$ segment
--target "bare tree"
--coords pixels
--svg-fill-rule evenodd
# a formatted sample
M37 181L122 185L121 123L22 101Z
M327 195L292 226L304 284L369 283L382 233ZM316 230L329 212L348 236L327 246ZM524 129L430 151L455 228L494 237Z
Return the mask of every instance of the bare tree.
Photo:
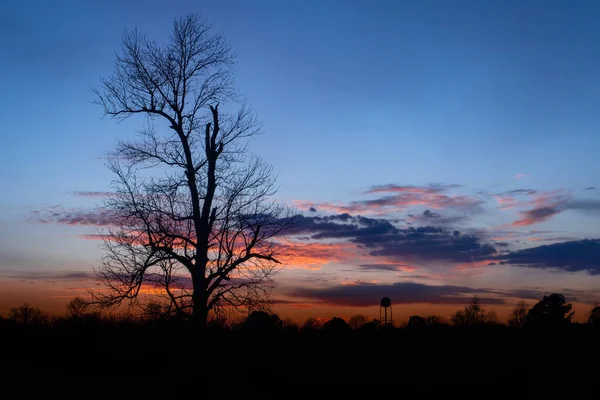
M68 318L72 319L77 321L86 316L88 309L90 305L89 302L82 298L83 297L76 296L66 305L67 311L66 313Z
M529 313L529 307L525 301L521 300L516 303L516 305L512 310L508 322L509 326L520 328L524 326L526 322L528 311Z
M114 226L105 233L104 247L107 251L96 274L109 290L95 294L95 300L105 306L118 305L127 300L134 304L139 300L139 294L150 288L168 300L168 313L192 314L198 325L205 327L209 312L217 312L227 306L252 308L267 300L277 262L273 238L290 225L291 219L285 209L272 200L276 188L271 168L248 153L247 141L260 133L260 125L246 105L237 106L232 73L234 58L222 37L211 32L211 27L194 15L175 20L170 39L161 46L136 30L124 34L121 54L116 59L114 75L102 81L101 89L95 91L97 103L103 106L105 115L122 120L137 114L147 116L147 122L136 141L121 141L108 164L116 177L113 183L116 194L105 201L104 210L112 219ZM219 104L228 101L230 113L220 112ZM158 133L158 122L169 128Z
M479 298L476 296L472 298L472 299L468 306L467 306L462 310L455 313L451 318L453 324L460 326L474 326L483 324L486 320L486 316L485 312L481 306Z
M368 322L368 320L366 316L360 314L356 314L349 319L348 323L351 329L360 329L364 324Z
M40 309L33 306L26 302L19 306L10 308L8 318L15 321L16 323L24 325L34 325L41 324L47 321L47 317Z

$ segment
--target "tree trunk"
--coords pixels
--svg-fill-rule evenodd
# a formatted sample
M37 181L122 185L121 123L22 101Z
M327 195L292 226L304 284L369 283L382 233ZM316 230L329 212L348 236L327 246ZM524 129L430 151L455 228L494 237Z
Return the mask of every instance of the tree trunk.
M208 302L206 296L206 289L204 283L200 280L193 279L193 293L192 297L193 301L193 318L194 326L202 331L206 329L207 325L208 309Z

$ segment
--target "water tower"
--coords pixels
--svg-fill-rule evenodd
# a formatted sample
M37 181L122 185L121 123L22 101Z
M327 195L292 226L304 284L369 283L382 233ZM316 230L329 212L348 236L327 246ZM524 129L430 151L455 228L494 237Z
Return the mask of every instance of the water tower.
M383 326L387 326L388 324L393 325L392 310L391 303L391 299L387 297L383 297L381 300L380 305L380 320L383 324ZM382 320L382 310L383 308L383 312L384 316ZM389 309L389 321L388 318L388 307Z

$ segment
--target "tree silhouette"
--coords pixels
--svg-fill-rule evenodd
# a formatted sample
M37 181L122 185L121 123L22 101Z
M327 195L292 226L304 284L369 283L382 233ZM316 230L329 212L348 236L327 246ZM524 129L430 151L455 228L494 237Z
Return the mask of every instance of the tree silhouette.
M86 300L81 297L77 296L72 299L66 306L67 309L66 314L68 318L78 321L83 318L87 315L87 311L90 305Z
M366 316L360 314L356 314L349 319L348 324L351 329L360 329L364 324L368 322L368 320Z
M592 324L595 326L600 327L600 305L595 305L597 306L593 307L588 316L588 323Z
M559 293L555 293L548 296L544 296L542 300L535 304L529 311L527 315L526 324L528 326L537 327L556 328L564 325L570 323L574 313L571 311L572 307L572 303L567 303L564 296Z
M508 322L509 326L520 328L526 325L525 324L527 319L527 315L529 311L529 307L523 300L519 300L516 304L512 310Z
M306 320L303 324L301 330L304 331L309 332L313 332L318 330L322 328L322 323L317 320L316 318L310 317L306 319Z
M46 319L42 311L38 308L32 306L28 303L23 303L22 305L15 307L9 308L8 318L15 321L17 324L26 325L37 325L43 323Z
M406 326L409 329L419 329L424 327L426 323L425 324L425 320L423 317L416 315L412 315L414 316L410 316Z
M252 311L248 316L245 322L245 327L248 331L256 333L270 333L274 332L283 326L283 322L277 314L271 314L265 311Z
M453 315L451 319L453 323L458 326L469 326L480 325L486 322L486 315L482 307L481 307L479 298L476 295L471 301L471 303L462 310L457 312Z
M152 288L169 302L169 312L191 313L199 326L205 327L209 312L218 312L225 307L260 308L273 284L272 275L277 269L276 246L272 239L291 224L291 220L283 208L270 200L276 189L272 170L258 158L248 155L247 142L260 133L260 125L247 106L243 104L235 111L237 96L232 86L234 57L222 37L211 32L211 27L194 15L175 20L170 39L162 46L135 30L124 34L121 54L117 56L113 75L102 81L101 89L95 91L97 103L103 107L105 115L119 119L138 115L146 116L146 126L140 130L138 141L121 141L107 163L115 176L113 187L116 193L105 201L102 211L114 225L104 233L104 257L96 275L109 289L108 293L94 293L94 300L104 306L116 306L125 301L136 302L143 286ZM219 104L228 101L230 113L222 113ZM159 132L158 127L169 127Z
M327 332L335 333L339 333L348 331L350 328L348 324L344 319L337 317L333 317L333 318L323 324L323 330Z

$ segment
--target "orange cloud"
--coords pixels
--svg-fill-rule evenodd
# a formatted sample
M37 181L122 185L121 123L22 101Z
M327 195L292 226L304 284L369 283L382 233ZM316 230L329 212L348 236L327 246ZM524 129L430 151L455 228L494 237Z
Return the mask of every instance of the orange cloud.
M279 260L287 267L316 270L320 269L323 265L334 262L342 262L345 260L353 259L357 252L356 246L349 243L306 243L291 242L287 243L278 243L275 245Z

